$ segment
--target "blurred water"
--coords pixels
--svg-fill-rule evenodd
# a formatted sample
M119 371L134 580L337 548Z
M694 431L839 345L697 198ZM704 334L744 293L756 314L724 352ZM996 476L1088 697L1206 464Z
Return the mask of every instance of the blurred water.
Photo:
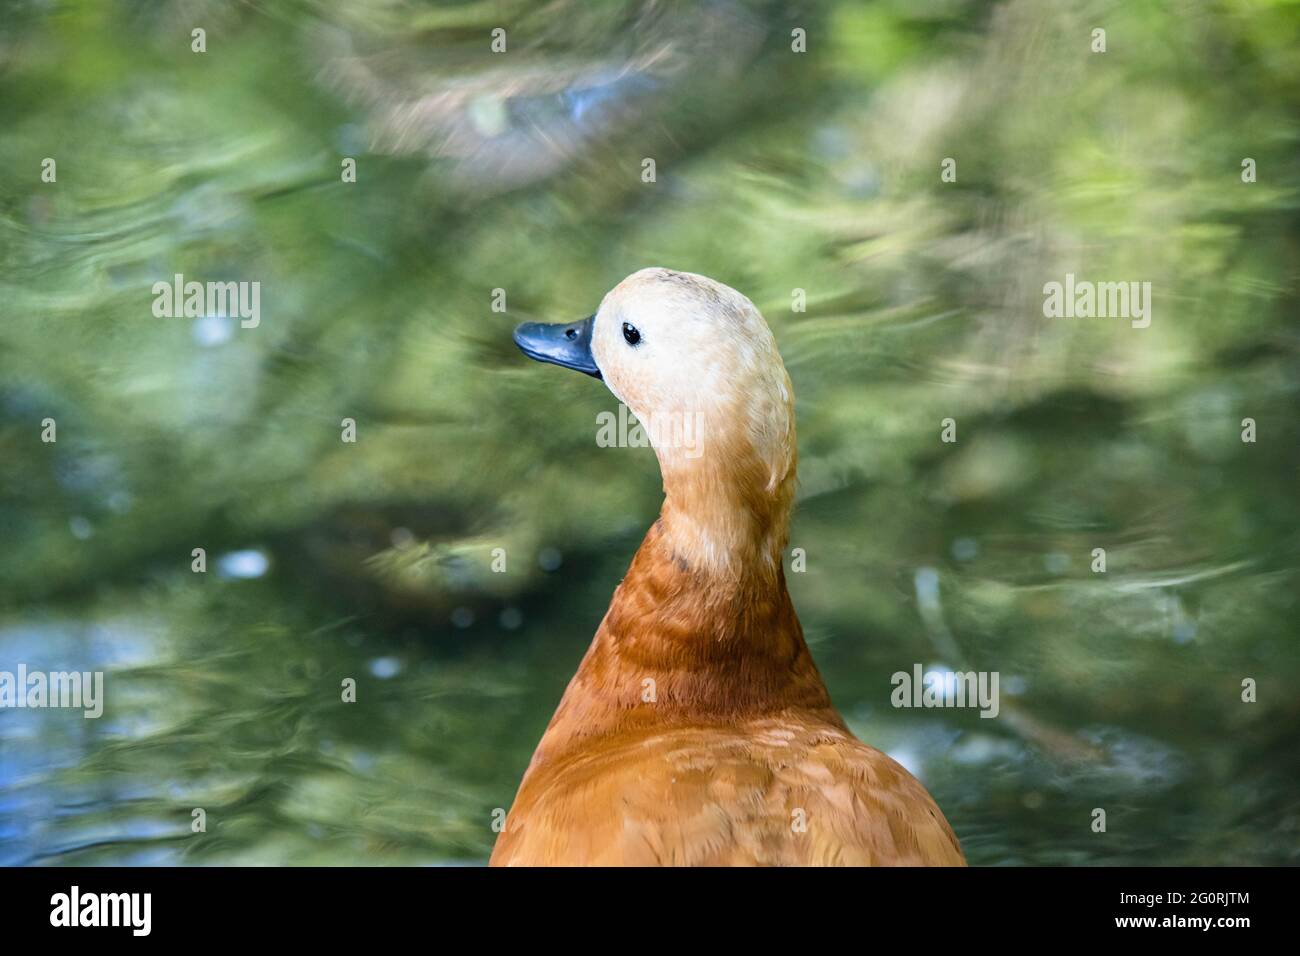
M508 339L515 322L585 316L621 276L651 264L710 274L750 295L772 324L798 394L801 490L791 543L808 557L788 583L835 702L862 738L898 758L932 790L975 864L1295 863L1300 842L1297 441L1300 23L1285 3L1225 9L1156 4L790 3L412 4L338 1L313 4L12 4L0 29L0 129L0 431L0 669L105 671L104 717L68 710L0 710L0 863L435 863L484 860L530 754L660 499L650 451L598 447L595 416L616 403L596 382L523 362ZM1154 283L1154 323L1042 317L1042 286L1067 274ZM891 708L891 674L917 666L1001 674L1001 714ZM155 318L150 287L178 273L199 281L260 281L263 322L254 330L223 314ZM1098 22L1112 39L1105 55L1087 48ZM490 29L505 25L507 53L490 53ZM1258 161L1258 182L1240 182L1241 157ZM792 28L808 30L808 53L790 51ZM957 183L939 180L942 158L957 158ZM190 52L193 27L207 29L207 53ZM43 158L57 159L57 182L39 181ZM341 181L341 158L357 159L356 183ZM1258 681L1258 702L1241 702L1242 679ZM57 420L57 443L39 441L45 417ZM339 441L344 418L357 422L357 443ZM1091 831L1093 808L1107 810L1107 833Z

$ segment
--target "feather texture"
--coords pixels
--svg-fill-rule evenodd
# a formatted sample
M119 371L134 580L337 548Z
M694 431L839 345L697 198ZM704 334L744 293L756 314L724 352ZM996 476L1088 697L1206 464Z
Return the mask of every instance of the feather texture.
M704 591L708 578L673 561L657 523L639 551L529 767L491 858L492 865L959 865L965 863L953 832L926 790L894 760L854 739L835 711L804 641L780 572L766 596L742 588L730 595Z

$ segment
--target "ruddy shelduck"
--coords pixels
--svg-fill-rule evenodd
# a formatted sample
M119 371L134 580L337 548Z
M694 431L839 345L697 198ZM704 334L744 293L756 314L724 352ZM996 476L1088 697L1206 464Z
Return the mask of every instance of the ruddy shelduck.
M556 326L527 322L515 331L515 341L528 356L599 377L647 429L661 467L665 498L659 518L650 528L532 758L491 856L491 865L965 865L953 831L925 788L896 761L855 739L834 707L805 643L785 582L782 560L796 480L796 445L792 386L770 330L757 308L739 292L703 276L655 268L635 272L607 294L593 317Z

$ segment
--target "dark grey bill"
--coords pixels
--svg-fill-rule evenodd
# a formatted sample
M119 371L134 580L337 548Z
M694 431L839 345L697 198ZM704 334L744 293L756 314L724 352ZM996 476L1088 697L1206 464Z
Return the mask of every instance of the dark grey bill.
M513 334L514 341L524 354L533 359L586 373L597 378L602 377L592 355L590 348L595 315L576 323L549 324L528 322L518 326Z

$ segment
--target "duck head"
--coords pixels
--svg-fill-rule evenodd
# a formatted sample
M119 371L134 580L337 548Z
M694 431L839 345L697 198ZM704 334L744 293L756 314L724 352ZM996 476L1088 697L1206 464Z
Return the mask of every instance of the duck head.
M700 275L653 268L633 273L607 294L594 315L579 322L556 324L524 323L515 331L514 340L527 356L599 377L641 423L659 460L666 498L659 526L675 560L684 567L733 574L751 566L779 567L794 489L796 450L792 386L768 325L750 300L731 288Z

